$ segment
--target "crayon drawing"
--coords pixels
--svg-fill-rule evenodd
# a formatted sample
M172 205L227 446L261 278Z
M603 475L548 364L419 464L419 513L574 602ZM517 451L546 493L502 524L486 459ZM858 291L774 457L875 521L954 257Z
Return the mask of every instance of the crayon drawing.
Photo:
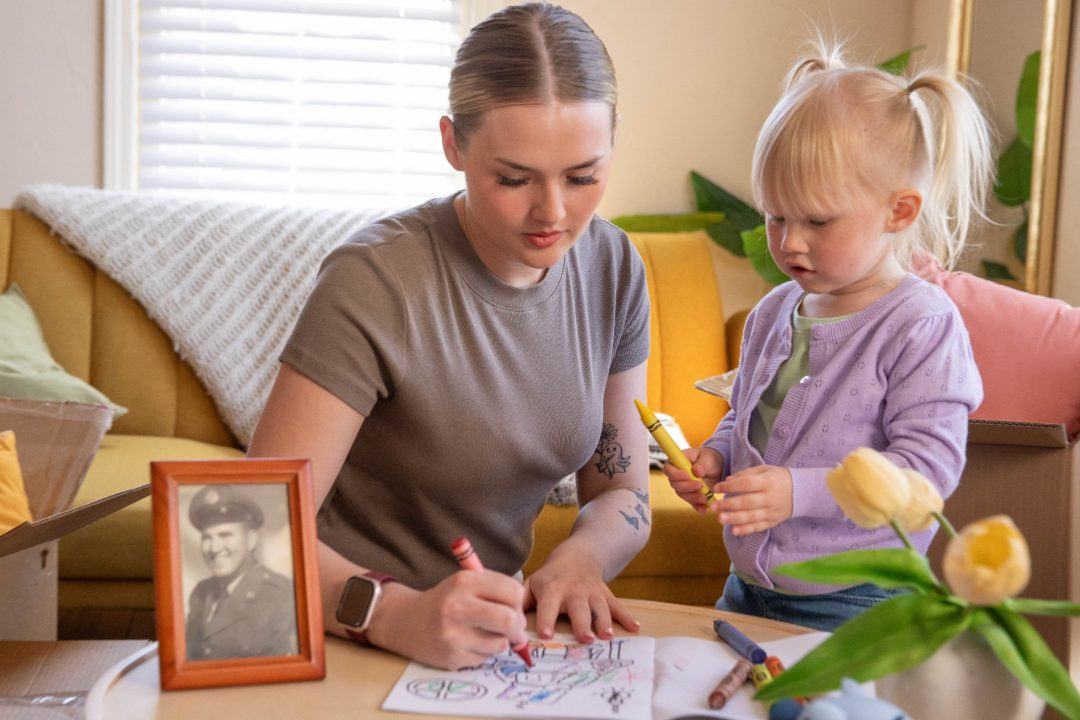
M653 676L653 638L634 637L583 645L565 637L550 641L531 640L530 651L534 664L530 669L519 656L509 650L478 666L453 672L435 670L412 662L383 705L383 709L438 714L514 717L624 718L630 720L650 717Z

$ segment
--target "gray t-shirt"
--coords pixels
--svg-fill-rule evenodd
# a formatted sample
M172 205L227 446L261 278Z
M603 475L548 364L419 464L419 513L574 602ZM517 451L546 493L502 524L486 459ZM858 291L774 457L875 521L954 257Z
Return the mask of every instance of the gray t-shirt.
M328 255L281 359L367 417L318 516L318 536L345 557L418 588L429 588L458 568L448 546L456 537L466 534L487 567L509 574L519 571L532 549L532 524L558 479L584 466L595 451L602 426L604 389L609 375L638 366L648 358L649 310L643 263L623 232L595 216L577 243L536 285L517 289L492 276L470 247L448 196L376 222Z

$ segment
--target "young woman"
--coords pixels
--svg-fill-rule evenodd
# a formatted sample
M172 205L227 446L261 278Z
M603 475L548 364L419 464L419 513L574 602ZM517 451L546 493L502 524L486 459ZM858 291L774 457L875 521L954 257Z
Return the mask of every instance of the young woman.
M531 4L508 7L476 26L460 47L450 80L450 114L440 122L445 156L465 177L465 191L380 220L329 255L283 355L277 379L249 449L249 455L312 457L319 514L320 560L327 631L355 637L428 664L451 668L472 665L525 640L525 610L535 607L537 633L549 638L559 613L566 614L579 641L611 637L613 621L634 630L638 624L605 586L640 549L649 535L647 440L631 400L644 396L649 323L643 265L623 233L594 214L609 176L616 122L616 79L605 47L581 18L554 5ZM531 551L533 521L558 479L576 471L580 511L571 535L524 584L516 577ZM486 566L485 572L459 571L449 545L464 534Z

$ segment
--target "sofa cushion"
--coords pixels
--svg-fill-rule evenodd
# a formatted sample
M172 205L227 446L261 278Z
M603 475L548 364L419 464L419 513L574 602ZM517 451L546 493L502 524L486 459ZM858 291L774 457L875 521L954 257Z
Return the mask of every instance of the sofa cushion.
M29 505L16 449L16 441L15 432L3 430L0 434L0 534L31 520Z
M920 273L930 281L942 287L959 309L971 338L974 357L983 381L984 401L971 415L972 419L1064 424L1070 437L1076 437L1080 429L1080 309L1059 300L1032 294L962 272L947 272L932 260Z
M152 520L150 498L145 498L62 538L60 542L59 559L60 575L64 578L137 578L145 580L153 576ZM179 438L106 434L74 503L79 506L96 499L150 482L150 461L235 458L244 455L239 449Z
M127 409L117 405L97 389L80 379L67 373L53 358L46 343L40 326L25 296L16 284L12 284L0 297L0 336L5 339L0 345L0 396L26 400L42 400L65 401L109 406L116 417L125 413Z

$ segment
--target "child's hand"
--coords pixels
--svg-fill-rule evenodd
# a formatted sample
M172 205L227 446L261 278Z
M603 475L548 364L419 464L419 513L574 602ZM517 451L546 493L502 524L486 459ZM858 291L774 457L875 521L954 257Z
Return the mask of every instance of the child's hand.
M734 535L745 535L770 528L789 518L793 511L791 474L787 468L767 465L760 465L735 473L719 484L716 490L725 493L724 499L713 503L707 508L711 512L716 512L721 523L729 526Z
M702 490L702 484L687 473L668 462L661 469L667 477L671 486L682 499L690 504L699 512L705 512L707 500ZM696 476L706 481L710 488L717 484L723 472L723 456L712 448L688 448L685 453L692 466L693 471Z

